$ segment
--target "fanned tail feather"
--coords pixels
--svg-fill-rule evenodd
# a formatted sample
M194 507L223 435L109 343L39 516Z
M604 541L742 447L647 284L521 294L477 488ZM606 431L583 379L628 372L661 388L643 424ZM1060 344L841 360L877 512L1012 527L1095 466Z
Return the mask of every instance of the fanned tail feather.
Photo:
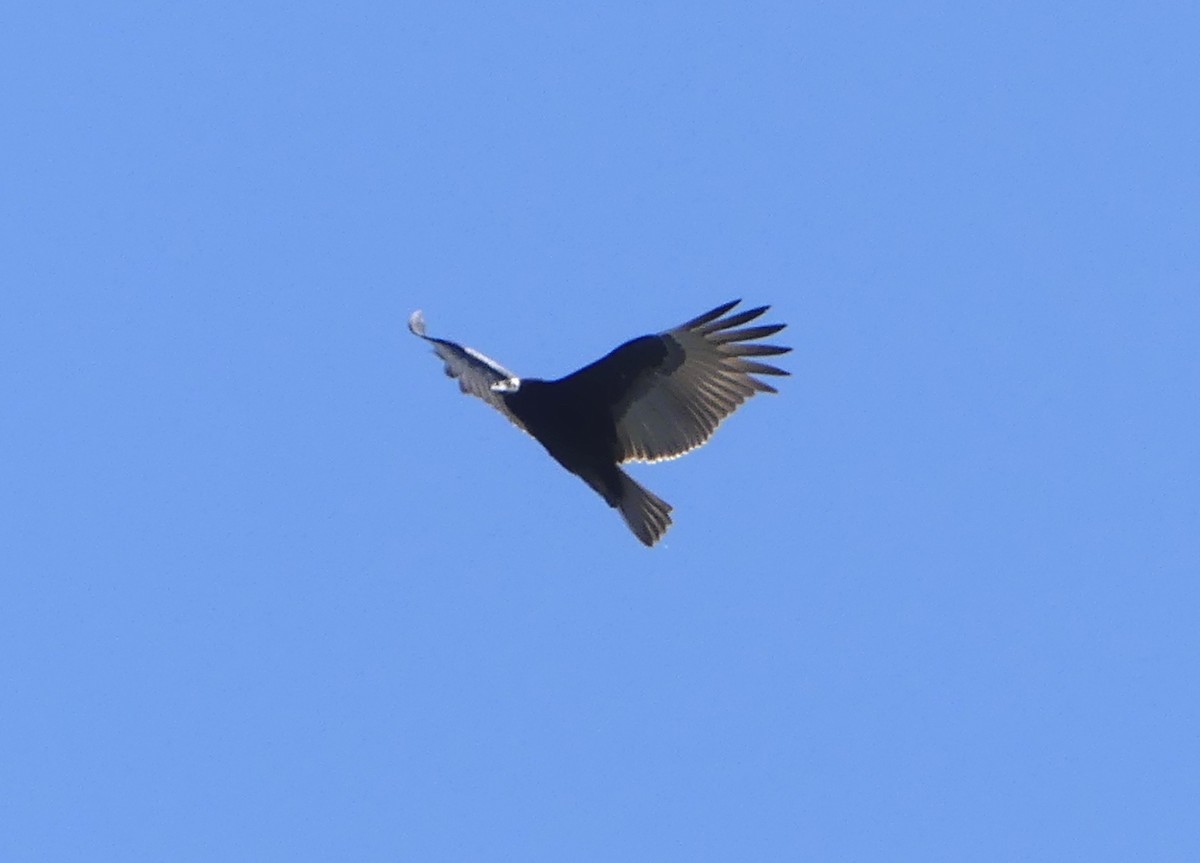
M641 542L647 546L653 546L665 533L672 523L669 513L673 510L672 506L636 482L625 471L619 471L621 485L620 490L620 500L616 505L628 526Z

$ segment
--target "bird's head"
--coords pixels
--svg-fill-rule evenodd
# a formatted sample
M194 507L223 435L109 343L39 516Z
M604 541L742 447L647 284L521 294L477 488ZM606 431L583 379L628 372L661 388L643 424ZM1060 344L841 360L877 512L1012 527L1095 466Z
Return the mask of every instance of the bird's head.
M521 383L520 377L512 376L489 385L492 392L503 393L514 393L519 390Z

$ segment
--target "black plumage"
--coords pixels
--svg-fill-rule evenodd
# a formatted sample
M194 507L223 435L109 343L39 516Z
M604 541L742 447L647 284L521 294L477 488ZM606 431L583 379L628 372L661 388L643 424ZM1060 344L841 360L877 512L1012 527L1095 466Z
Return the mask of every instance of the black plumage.
M409 330L432 344L435 352L444 361L446 374L458 379L461 390L483 399L540 442L556 461L590 485L612 507L617 508L634 534L647 546L653 545L671 525L671 506L635 482L619 465L631 461L653 462L677 457L705 443L720 423L754 393L777 391L753 375L785 375L789 373L751 357L779 355L791 349L755 341L781 331L785 325L759 325L735 329L760 317L769 308L765 306L726 315L741 301L731 301L670 330L633 339L591 364L558 380L522 379L473 349L427 335L421 312L412 313Z

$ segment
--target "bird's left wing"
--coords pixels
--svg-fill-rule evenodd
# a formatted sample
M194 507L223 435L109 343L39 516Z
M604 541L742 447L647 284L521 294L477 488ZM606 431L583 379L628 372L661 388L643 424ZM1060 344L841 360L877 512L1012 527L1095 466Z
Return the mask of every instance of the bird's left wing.
M443 360L445 375L458 380L460 390L483 400L505 416L515 425L525 431L524 426L508 409L501 394L492 389L492 385L516 377L512 372L474 349L446 340L428 336L422 311L412 312L408 324L410 331L431 344L436 355Z

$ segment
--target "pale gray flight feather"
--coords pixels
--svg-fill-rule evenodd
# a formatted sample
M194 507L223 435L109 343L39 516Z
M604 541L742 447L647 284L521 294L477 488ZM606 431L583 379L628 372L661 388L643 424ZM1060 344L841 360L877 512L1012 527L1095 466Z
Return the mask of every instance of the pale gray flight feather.
M522 430L526 430L524 426L508 409L500 393L493 391L492 385L517 376L493 360L471 348L446 340L428 336L422 311L418 310L411 314L408 324L410 332L432 344L434 353L444 362L445 375L457 379L461 391L484 400Z
M730 329L758 318L768 309L764 306L720 318L738 303L733 301L659 335L667 347L668 358L659 368L649 369L632 382L626 394L615 407L620 462L653 462L676 458L704 444L727 417L756 392L776 393L774 388L751 375L787 375L785 370L743 357L780 355L791 348L745 342L778 333L785 325L763 325L738 329Z

